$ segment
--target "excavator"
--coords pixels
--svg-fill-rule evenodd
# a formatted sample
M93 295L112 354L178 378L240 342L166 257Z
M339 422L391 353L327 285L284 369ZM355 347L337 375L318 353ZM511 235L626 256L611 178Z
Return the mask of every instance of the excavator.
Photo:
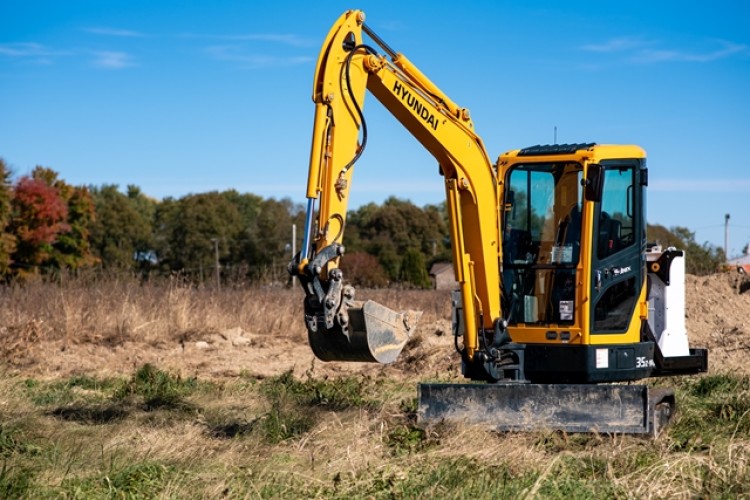
M340 263L345 254L344 235L353 171L367 144L368 129L363 111L365 95L371 93L436 160L444 181L454 270L458 289L452 293L452 324L463 376L473 382L419 384L418 418L423 424L444 421L476 423L500 430L546 429L581 432L658 434L674 412L674 391L633 382L651 377L695 374L707 371L707 349L690 348L684 322L684 251L647 244L645 207L648 176L645 151L638 146L588 143L540 145L504 152L493 164L466 108L460 107L423 74L408 58L390 47L366 24L364 11L349 10L335 22L324 41L315 70L313 88L315 110L306 196L307 200L304 236L300 251L288 267L304 288L304 317L311 349L319 360L393 363L413 334L418 313L394 311L373 301L357 301L354 288L345 282Z

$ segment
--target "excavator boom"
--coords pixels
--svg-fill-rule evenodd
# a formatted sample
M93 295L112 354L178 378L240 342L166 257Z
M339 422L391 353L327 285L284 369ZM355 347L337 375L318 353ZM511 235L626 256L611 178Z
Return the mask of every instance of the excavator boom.
M370 301L364 305L354 300L354 288L344 284L339 261L345 250L342 241L345 226L351 179L355 163L366 146L367 128L362 110L367 90L374 95L435 158L445 179L446 193L450 215L454 266L463 299L466 326L464 340L465 354L470 360L478 348L478 329L492 329L501 316L499 285L500 238L497 206L499 194L495 172L481 140L475 133L468 111L459 107L425 76L402 54L396 52L367 27L362 11L348 11L339 18L325 39L315 72L313 95L315 113L307 190L307 210L304 239L301 252L290 265L290 271L299 277L306 293L305 311L310 343L316 355L323 360L392 362L409 339L417 313L398 313ZM380 52L363 41L364 34L374 41Z

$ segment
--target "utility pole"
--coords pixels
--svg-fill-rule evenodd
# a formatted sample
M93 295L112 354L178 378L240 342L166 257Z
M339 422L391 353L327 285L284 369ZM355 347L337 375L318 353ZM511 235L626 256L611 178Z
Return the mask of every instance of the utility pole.
M215 265L216 287L218 293L220 290L220 274L219 251L218 246L219 238L213 238L210 240L214 243L215 261Z
M730 214L728 213L726 214L725 215L725 226L724 243L725 259L729 260L728 247L729 226Z

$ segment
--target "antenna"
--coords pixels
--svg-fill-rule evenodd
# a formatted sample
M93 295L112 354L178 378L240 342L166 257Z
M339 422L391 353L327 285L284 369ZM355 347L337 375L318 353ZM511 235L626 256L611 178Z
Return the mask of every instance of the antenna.
M553 144L557 144L557 126L554 126L554 131Z

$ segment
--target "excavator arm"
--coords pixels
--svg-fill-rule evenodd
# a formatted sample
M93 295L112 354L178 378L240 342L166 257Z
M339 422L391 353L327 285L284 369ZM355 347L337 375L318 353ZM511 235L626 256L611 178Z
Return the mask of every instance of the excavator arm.
M363 108L365 97L368 91L435 157L444 178L452 244L453 261L463 307L463 354L465 362L473 362L479 348L479 335L496 335L504 330L500 302L499 282L501 255L499 212L500 188L497 174L466 110L458 106L401 54L394 51L365 24L364 12L354 10L344 13L333 26L324 42L316 68L313 92L315 112L307 191L307 211L302 249L290 265L290 271L299 278L305 290L305 316L311 347L319 358L326 360L394 362L414 327L409 314L395 312L372 302L362 305L354 300L354 288L344 284L339 261L344 252L343 240L350 189L355 163L365 149L368 133ZM364 42L364 34L374 41L379 51Z

